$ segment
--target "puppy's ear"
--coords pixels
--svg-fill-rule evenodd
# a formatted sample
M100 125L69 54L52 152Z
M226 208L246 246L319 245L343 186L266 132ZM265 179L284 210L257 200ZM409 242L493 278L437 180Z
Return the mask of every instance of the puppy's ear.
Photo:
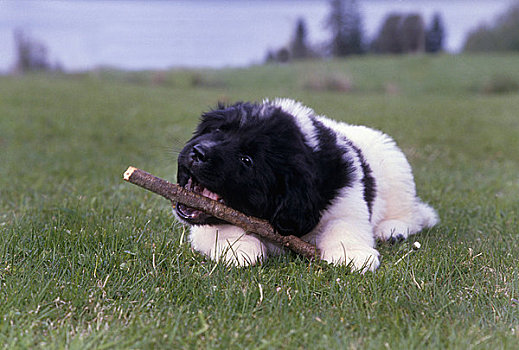
M318 223L320 216L319 209L315 199L320 197L316 190L315 185L311 179L312 175L306 176L300 176L293 174L289 175L287 174L284 180L283 193L276 198L276 209L270 221L273 227L281 234L286 236L289 235L301 236L312 230Z

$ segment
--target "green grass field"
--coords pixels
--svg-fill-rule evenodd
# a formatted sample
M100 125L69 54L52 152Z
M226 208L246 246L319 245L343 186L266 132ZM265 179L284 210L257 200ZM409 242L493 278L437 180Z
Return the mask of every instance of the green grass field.
M366 57L341 61L300 63L286 66L261 66L242 69L124 73L107 71L70 75L35 75L0 78L0 346L6 349L42 347L56 349L154 348L347 349L517 349L519 345L519 133L519 56ZM176 155L196 124L199 115L219 101L256 100L278 96L294 97L329 117L378 128L393 136L408 156L414 169L419 195L438 209L442 223L399 244L379 244L383 262L377 273L362 275L322 263L309 262L292 255L272 259L260 266L238 269L211 262L189 249L186 228L175 222L168 201L122 181L121 175L130 164L175 181ZM410 253L414 240L421 242L421 249Z

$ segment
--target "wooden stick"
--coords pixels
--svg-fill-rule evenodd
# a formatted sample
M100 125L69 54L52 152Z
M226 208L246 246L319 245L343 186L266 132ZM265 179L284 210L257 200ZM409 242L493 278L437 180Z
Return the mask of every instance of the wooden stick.
M254 234L271 242L287 248L300 255L312 260L319 256L319 251L315 246L293 235L287 236L283 236L276 232L269 222L265 220L248 216L225 205L214 200L185 189L177 184L173 184L163 179L157 177L140 169L130 166L123 175L124 180L139 186L160 195L174 203L178 202L190 207L204 212L238 227L244 229L247 234Z

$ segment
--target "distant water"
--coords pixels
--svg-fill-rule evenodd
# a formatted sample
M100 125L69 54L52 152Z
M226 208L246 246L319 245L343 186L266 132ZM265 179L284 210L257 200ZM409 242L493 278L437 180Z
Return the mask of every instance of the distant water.
M208 67L241 66L262 62L268 49L280 48L290 40L298 17L303 17L307 21L310 42L317 44L327 40L328 34L323 25L329 9L329 0L254 0L244 1L234 0L152 1L124 0L112 1L90 0L39 0L0 0L0 71L6 71L13 65L14 59L13 29L22 28L49 48L50 61L59 61L66 70L82 70L102 66L112 66L128 69L159 69L171 67ZM446 47L451 53L461 50L466 33L482 22L490 23L494 18L512 4L513 0L358 0L364 20L364 28L367 35L372 38L378 30L385 16L391 12L420 12L428 25L434 12L438 12L442 15L446 29Z

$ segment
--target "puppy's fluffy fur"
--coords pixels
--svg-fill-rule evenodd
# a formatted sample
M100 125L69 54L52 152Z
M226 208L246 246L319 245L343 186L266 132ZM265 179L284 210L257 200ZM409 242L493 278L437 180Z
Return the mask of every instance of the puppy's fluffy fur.
M280 234L300 236L303 240L316 244L325 260L331 263L348 264L360 271L375 270L379 265L379 254L375 247L376 239L385 240L404 238L438 222L436 212L417 197L411 168L404 155L391 138L379 131L365 127L340 123L318 115L311 109L291 99L278 99L261 103L239 103L229 106L220 105L215 109L203 115L194 135L179 155L177 180L181 185L220 201L246 214L267 219ZM176 211L178 217L192 225L190 237L193 248L213 258L243 266L256 263L270 255L282 253L281 249L252 235L246 235L242 229L224 223L199 211L177 204Z

